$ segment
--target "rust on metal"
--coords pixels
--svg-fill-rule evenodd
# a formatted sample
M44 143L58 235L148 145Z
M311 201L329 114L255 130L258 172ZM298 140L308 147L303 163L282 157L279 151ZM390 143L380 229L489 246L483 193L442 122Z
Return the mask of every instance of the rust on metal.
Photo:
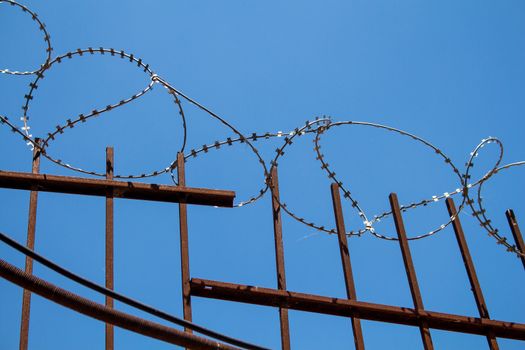
M512 209L510 209L506 211L506 216L513 235L517 247L524 255L525 253L525 244L516 218L514 213ZM520 254L520 258L523 264L525 270L525 256Z
M481 318L489 319L490 318L487 306L486 305L482 291L470 253L459 217L453 200L452 198L447 198L446 203L450 217L455 219L452 222L453 229L457 240L468 277L478 310L479 314ZM491 350L497 350L499 347L496 338L491 334L487 334L487 341Z
M239 302L276 307L282 307L295 310L348 317L359 315L361 319L414 326L420 326L422 321L426 322L430 328L456 332L484 335L491 331L497 337L521 340L525 340L525 324L520 323L491 320L424 310L417 311L413 308L384 305L359 301L307 294L288 291L281 291L274 289L192 278L191 283L192 295L202 297Z
M357 300L356 292L350 258L344 221L342 210L339 185L336 183L331 183L331 190L332 200L338 238L339 247L343 269L344 276L347 296L349 300ZM355 348L358 350L364 349L364 344L361 323L359 319L359 313L356 316L351 318Z
M286 290L286 279L285 270L284 251L282 233L282 225L279 187L277 167L272 166L271 171L271 178L272 184L271 188L272 194L272 209L274 236L277 281L278 290ZM281 342L281 348L284 350L290 350L290 337L289 324L288 309L279 307Z
M63 306L103 322L109 323L127 330L173 344L193 349L227 349L231 350L238 349L229 345L187 333L144 319L112 309L68 291L26 272L5 261L0 258L0 277L5 279L45 298Z
M192 321L191 302L190 279L189 250L187 215L187 204L183 203L179 203L179 217L180 239L181 276L182 282L182 292L183 314L184 319L188 321ZM185 177L185 161L183 153L177 153L177 164L178 186L186 186ZM185 332L192 333L191 329L185 328Z
M100 196L105 197L108 191L112 192L114 198L120 198L169 202L193 204L226 207L232 207L235 192L231 191L174 186L121 181L94 179L83 178L42 174L35 174L19 172L8 172L0 171L0 188L5 188L74 194Z
M365 349L360 319L419 327L425 349L434 349L429 329L435 329L481 335L487 338L490 349L498 349L497 338L525 340L525 324L490 319L488 311L453 200L449 197L446 202L463 260L469 279L480 317L473 317L428 311L424 307L396 193L390 194L390 203L414 306L410 308L363 302L357 300L340 197L340 189L337 183L331 185L332 201L347 295L347 300L287 291L285 271L281 212L277 168L272 166L271 175L272 206L277 280L277 289L273 289L191 278L190 273L187 210L187 204L194 204L233 207L234 191L227 191L186 187L184 154L180 152L177 156L178 186L171 186L114 180L114 157L112 148L106 148L106 180L39 174L40 155L36 147L33 157L32 173L10 172L0 171L0 187L27 190L31 191L30 197L27 246L30 250L34 250L38 191L100 196L106 198L106 277L105 284L107 289L114 290L114 198L120 198L179 203L179 216L183 313L185 321L192 321L191 300L192 296L211 298L279 308L282 349L290 350L290 337L288 309L341 316L351 318L356 349ZM24 288L20 337L20 350L27 350L28 344L31 293L35 293L69 308L104 322L106 329L106 349L114 350L114 325L148 336L182 346L189 349L233 348L227 345L194 335L188 327L183 332L114 310L113 298L106 296L105 305L98 304L51 284L32 275L32 258L26 257L25 272L0 259L0 276ZM523 252L525 248L519 226L512 210L507 210L506 215L518 249ZM521 257L525 268L525 257Z
M29 290L23 289L21 324L20 333L19 350L28 350L29 328L31 297L31 293ZM26 245L29 249L34 250L35 241L38 195L38 191L30 191L28 226L27 231L27 241ZM33 148L32 169L32 174L38 174L40 169L40 159L41 153L38 147ZM31 257L26 256L25 263L25 272L32 274L33 266L33 261Z
M418 314L424 311L424 307L419 287L415 270L412 259L404 225L397 196L395 193L391 193L389 198L394 220L402 255L411 293L415 309ZM427 322L422 320L420 324L420 332L424 347L427 350L433 349L433 346L431 337Z
M106 197L106 222L105 261L105 282L106 288L113 290L114 288L114 203L112 191L108 191ZM114 152L112 147L106 147L106 180L113 180L114 168ZM105 328L105 346L106 350L113 350L114 346L114 330L113 325L106 323ZM114 305L113 298L106 296L105 301L106 308L113 309Z

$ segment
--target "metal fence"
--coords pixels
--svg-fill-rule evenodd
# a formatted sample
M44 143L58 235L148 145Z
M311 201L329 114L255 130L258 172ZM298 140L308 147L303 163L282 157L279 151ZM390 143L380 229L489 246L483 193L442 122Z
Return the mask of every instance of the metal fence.
M26 255L25 270L21 270L0 259L0 275L23 288L20 334L20 349L28 349L29 325L32 292L50 300L106 323L105 349L114 349L114 326L121 327L144 335L189 348L263 348L193 325L191 302L193 297L218 299L278 308L282 349L291 349L288 309L347 317L351 320L355 349L364 349L366 341L361 330L361 319L406 325L419 328L424 349L433 349L431 329L474 334L486 337L488 349L498 349L497 338L507 338L525 341L525 324L491 319L476 272L453 199L447 197L446 204L456 238L479 314L475 317L425 310L397 197L393 192L389 198L400 248L413 302L412 308L364 302L357 299L341 202L339 184L333 183L330 187L347 299L288 291L286 287L285 258L282 236L281 209L277 168L272 166L270 177L271 182L277 289L273 289L201 279L191 276L188 241L187 204L232 207L235 192L186 187L184 154L179 153L177 158L178 186L172 186L113 180L113 148L106 149L106 179L96 179L40 174L40 149L35 147L33 155L32 173L0 171L0 187L30 191L28 227L26 248L21 246L2 233L1 240ZM113 203L116 198L169 202L178 203L179 213L182 305L184 321L114 292L113 291ZM34 252L38 197L40 191L105 197L106 203L105 248L106 274L105 286L99 286L60 267ZM105 305L97 304L32 275L34 260L106 296ZM118 300L159 317L185 327L184 332L118 311L113 308L113 299ZM525 251L525 246L515 215L511 209L505 213L517 247L521 251ZM525 268L525 256L519 256ZM200 333L206 337L193 335L193 331Z

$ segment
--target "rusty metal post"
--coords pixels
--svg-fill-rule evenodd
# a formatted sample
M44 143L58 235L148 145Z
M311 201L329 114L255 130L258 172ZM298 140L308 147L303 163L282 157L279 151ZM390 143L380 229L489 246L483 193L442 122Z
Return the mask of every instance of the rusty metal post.
M282 232L281 209L279 204L280 200L277 168L273 165L271 169L272 193L272 204L273 222L274 234L275 252L276 266L278 290L286 290L286 280L285 271L284 252L282 236ZM283 350L290 350L290 337L289 326L288 309L284 308L279 308L281 340L281 346Z
M339 185L336 183L332 183L331 188L332 200L337 232L342 263L345 281L346 290L348 299L353 300L357 300L355 287L348 246L345 226L341 203ZM360 319L355 317L351 317L354 339L355 349L360 350L365 349Z
M396 193L391 193L389 197L391 207L401 250L408 280L413 301L416 312L420 313L424 311L424 307L418 283L416 274L411 255L402 216L400 211L398 199ZM431 337L427 322L422 321L419 327L424 347L426 350L433 349L433 346Z
M188 321L192 321L191 302L190 277L189 260L188 226L187 221L187 204L182 201L179 204L179 217L180 239L181 272L182 286L182 292L183 314L184 319ZM178 185L182 187L186 187L185 176L185 161L183 153L179 152L177 155L177 163ZM192 333L191 329L185 328L186 333Z
M113 290L114 288L114 201L112 192L108 191L106 195L106 206L105 251L105 258L106 288ZM113 180L114 168L114 151L112 147L106 147L106 180ZM114 350L114 328L112 324L106 322L105 327L105 346L106 350ZM114 305L113 299L107 296L105 299L105 304L108 308L113 309Z
M22 301L22 310L19 347L20 350L27 350L28 346L29 329L31 294L29 290L24 289ZM28 225L27 234L27 242L26 244L29 249L34 250L36 226L37 207L38 197L38 191L31 191L30 193ZM32 166L32 174L39 174L40 164L41 151L36 146L33 151ZM25 265L25 272L32 275L33 265L33 260L29 257L26 256ZM39 143L38 138L35 142Z
M455 219L452 222L453 227L467 273L478 310L479 314L482 319L490 319L489 313L484 298L470 253L455 205L452 198L447 198L446 203L449 215ZM487 334L487 341L491 350L495 350L499 349L497 341L493 334Z
M506 211L506 216L514 238L517 247L521 252L525 254L525 244L516 218L514 213L512 209L510 209ZM525 256L521 255L520 257L524 267L525 269Z

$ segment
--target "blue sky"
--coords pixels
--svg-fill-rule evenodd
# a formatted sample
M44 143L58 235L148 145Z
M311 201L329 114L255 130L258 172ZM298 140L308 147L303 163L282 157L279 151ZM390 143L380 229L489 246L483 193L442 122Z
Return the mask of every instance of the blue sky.
M140 57L163 79L228 120L243 133L289 131L318 116L329 115L333 121L352 120L375 122L409 131L435 144L462 169L472 150L482 139L492 135L501 139L505 146L504 164L525 159L523 140L525 101L525 5L520 1L332 1L111 1L83 1L23 2L37 13L51 35L54 56L85 47L121 49ZM398 135L363 127L339 127L322 137L324 155L370 216L388 209L388 193L397 192L403 204L457 189L457 178L435 153ZM181 147L181 123L176 107L165 89L157 85L142 98L65 133L47 151L70 164L103 172L106 145L114 146L116 173L139 173L166 167ZM119 200L115 205L115 290L181 316L177 205ZM189 208L191 276L195 277L276 288L270 198L266 196L256 203L239 209ZM106 55L69 59L47 71L30 105L31 131L36 137L47 133L69 118L126 98L147 86L149 77L129 62ZM36 250L64 266L101 284L104 280L104 199L41 193L39 199ZM432 237L410 243L425 305L429 310L478 316L452 230L448 228ZM288 290L338 297L346 296L336 237L313 231L285 215L283 229ZM525 286L521 262L494 243L467 210L460 215L492 318L525 323ZM359 300L412 307L398 244L367 236L348 239ZM311 135L297 140L278 164L282 199L300 215L328 227L334 227L328 181L315 157ZM240 201L257 193L264 183L261 168L247 147L239 146L212 152L187 162L187 185L235 190ZM36 349L103 348L104 325L34 296L32 306L30 347ZM193 298L194 322L272 348L279 348L278 313L272 308ZM5 4L0 4L0 68L33 69L45 59L42 36L28 16ZM353 343L349 319L290 311L292 346L297 349L346 349ZM503 210L513 207L519 220L525 222L523 171L521 167L500 174L485 185L484 200L493 222L510 239ZM362 321L367 349L422 348L417 328ZM0 230L24 243L29 193L1 189ZM1 280L0 346L7 349L17 347L22 290ZM231 132L188 103L183 103L188 125L187 151L232 136ZM0 75L0 113L18 122L31 78ZM30 152L18 136L0 128L0 170L30 171ZM428 231L447 221L445 205L441 203L406 213L405 222L410 237ZM482 348L487 344L483 337L432 330L436 349ZM166 349L172 346L117 329L115 347L125 349ZM37 264L37 275L102 303L104 298L59 277ZM473 179L482 175L495 164L497 148L489 146L483 150L473 170ZM347 229L360 228L361 221L348 203L344 204ZM278 141L255 142L266 160L273 158ZM1 245L0 254L9 261L23 267L23 256ZM42 173L78 175L43 160ZM522 349L523 342L499 340L501 349ZM383 232L393 234L394 226L389 219L377 226ZM168 175L152 180L158 183L171 183ZM118 309L132 311L118 302Z

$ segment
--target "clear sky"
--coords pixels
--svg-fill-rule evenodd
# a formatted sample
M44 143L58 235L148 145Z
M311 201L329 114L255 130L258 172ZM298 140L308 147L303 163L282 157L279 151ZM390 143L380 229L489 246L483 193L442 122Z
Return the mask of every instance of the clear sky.
M523 132L525 125L525 4L521 1L272 1L29 1L23 2L40 16L51 36L54 56L81 48L98 47L121 49L140 57L158 76L228 120L244 134L294 130L315 117L330 116L332 121L355 120L381 123L411 132L435 144L463 170L470 153L483 137L496 136L505 144L504 164L525 159ZM324 156L370 217L388 209L388 193L397 192L402 205L448 192L461 186L448 166L431 150L398 135L359 126L341 126L321 138ZM165 89L158 85L140 99L66 132L50 145L48 153L76 166L104 172L105 146L114 146L116 173L142 173L167 167L183 143L179 113ZM115 200L115 290L181 317L178 217L177 204ZM276 288L270 196L266 195L253 205L231 210L193 206L189 208L191 277ZM109 55L69 59L47 71L29 106L32 135L43 136L68 119L129 97L147 86L150 78L134 64ZM35 250L67 268L99 283L104 283L104 198L40 193ZM425 307L429 310L476 316L477 311L451 227L432 237L410 243ZM492 319L525 323L525 283L521 262L487 235L467 209L460 215ZM284 215L283 231L288 290L344 298L345 292L336 236L319 233ZM366 235L348 239L359 300L413 307L398 244ZM327 227L334 227L328 181L313 153L312 135L297 139L278 164L282 199L296 214ZM238 201L256 195L265 182L259 163L245 145L212 151L186 163L188 186L236 190ZM104 341L104 325L34 295L32 302L30 349L101 349ZM266 347L279 348L278 313L276 309L193 297L194 322ZM33 21L17 9L0 2L0 69L32 70L45 60L45 44ZM348 349L353 345L350 319L290 311L291 342L294 349ZM494 225L510 239L504 212L511 207L525 226L523 167L500 173L484 185L484 202ZM418 328L362 321L366 349L422 349ZM22 291L3 279L0 283L0 349L17 349ZM1 188L0 230L25 243L29 193ZM189 130L186 151L235 135L187 102L182 102ZM0 113L21 125L22 105L33 77L0 75ZM31 171L31 154L24 142L6 128L0 128L0 170ZM407 212L404 220L410 237L425 233L448 221L444 202ZM436 349L486 348L485 337L431 330ZM170 345L117 329L115 339L116 349L172 349ZM102 303L103 297L63 279L36 263L34 274ZM497 159L497 148L490 145L481 152L473 169L474 180L489 170ZM254 142L269 163L282 139ZM348 202L344 206L347 229L361 228L362 223ZM24 257L0 244L1 257L23 268ZM46 160L42 162L42 173L79 176ZM525 343L500 339L500 349L522 349ZM377 230L390 235L395 233L391 219L377 224ZM164 175L148 181L170 184L170 176ZM118 303L116 308L143 315Z

